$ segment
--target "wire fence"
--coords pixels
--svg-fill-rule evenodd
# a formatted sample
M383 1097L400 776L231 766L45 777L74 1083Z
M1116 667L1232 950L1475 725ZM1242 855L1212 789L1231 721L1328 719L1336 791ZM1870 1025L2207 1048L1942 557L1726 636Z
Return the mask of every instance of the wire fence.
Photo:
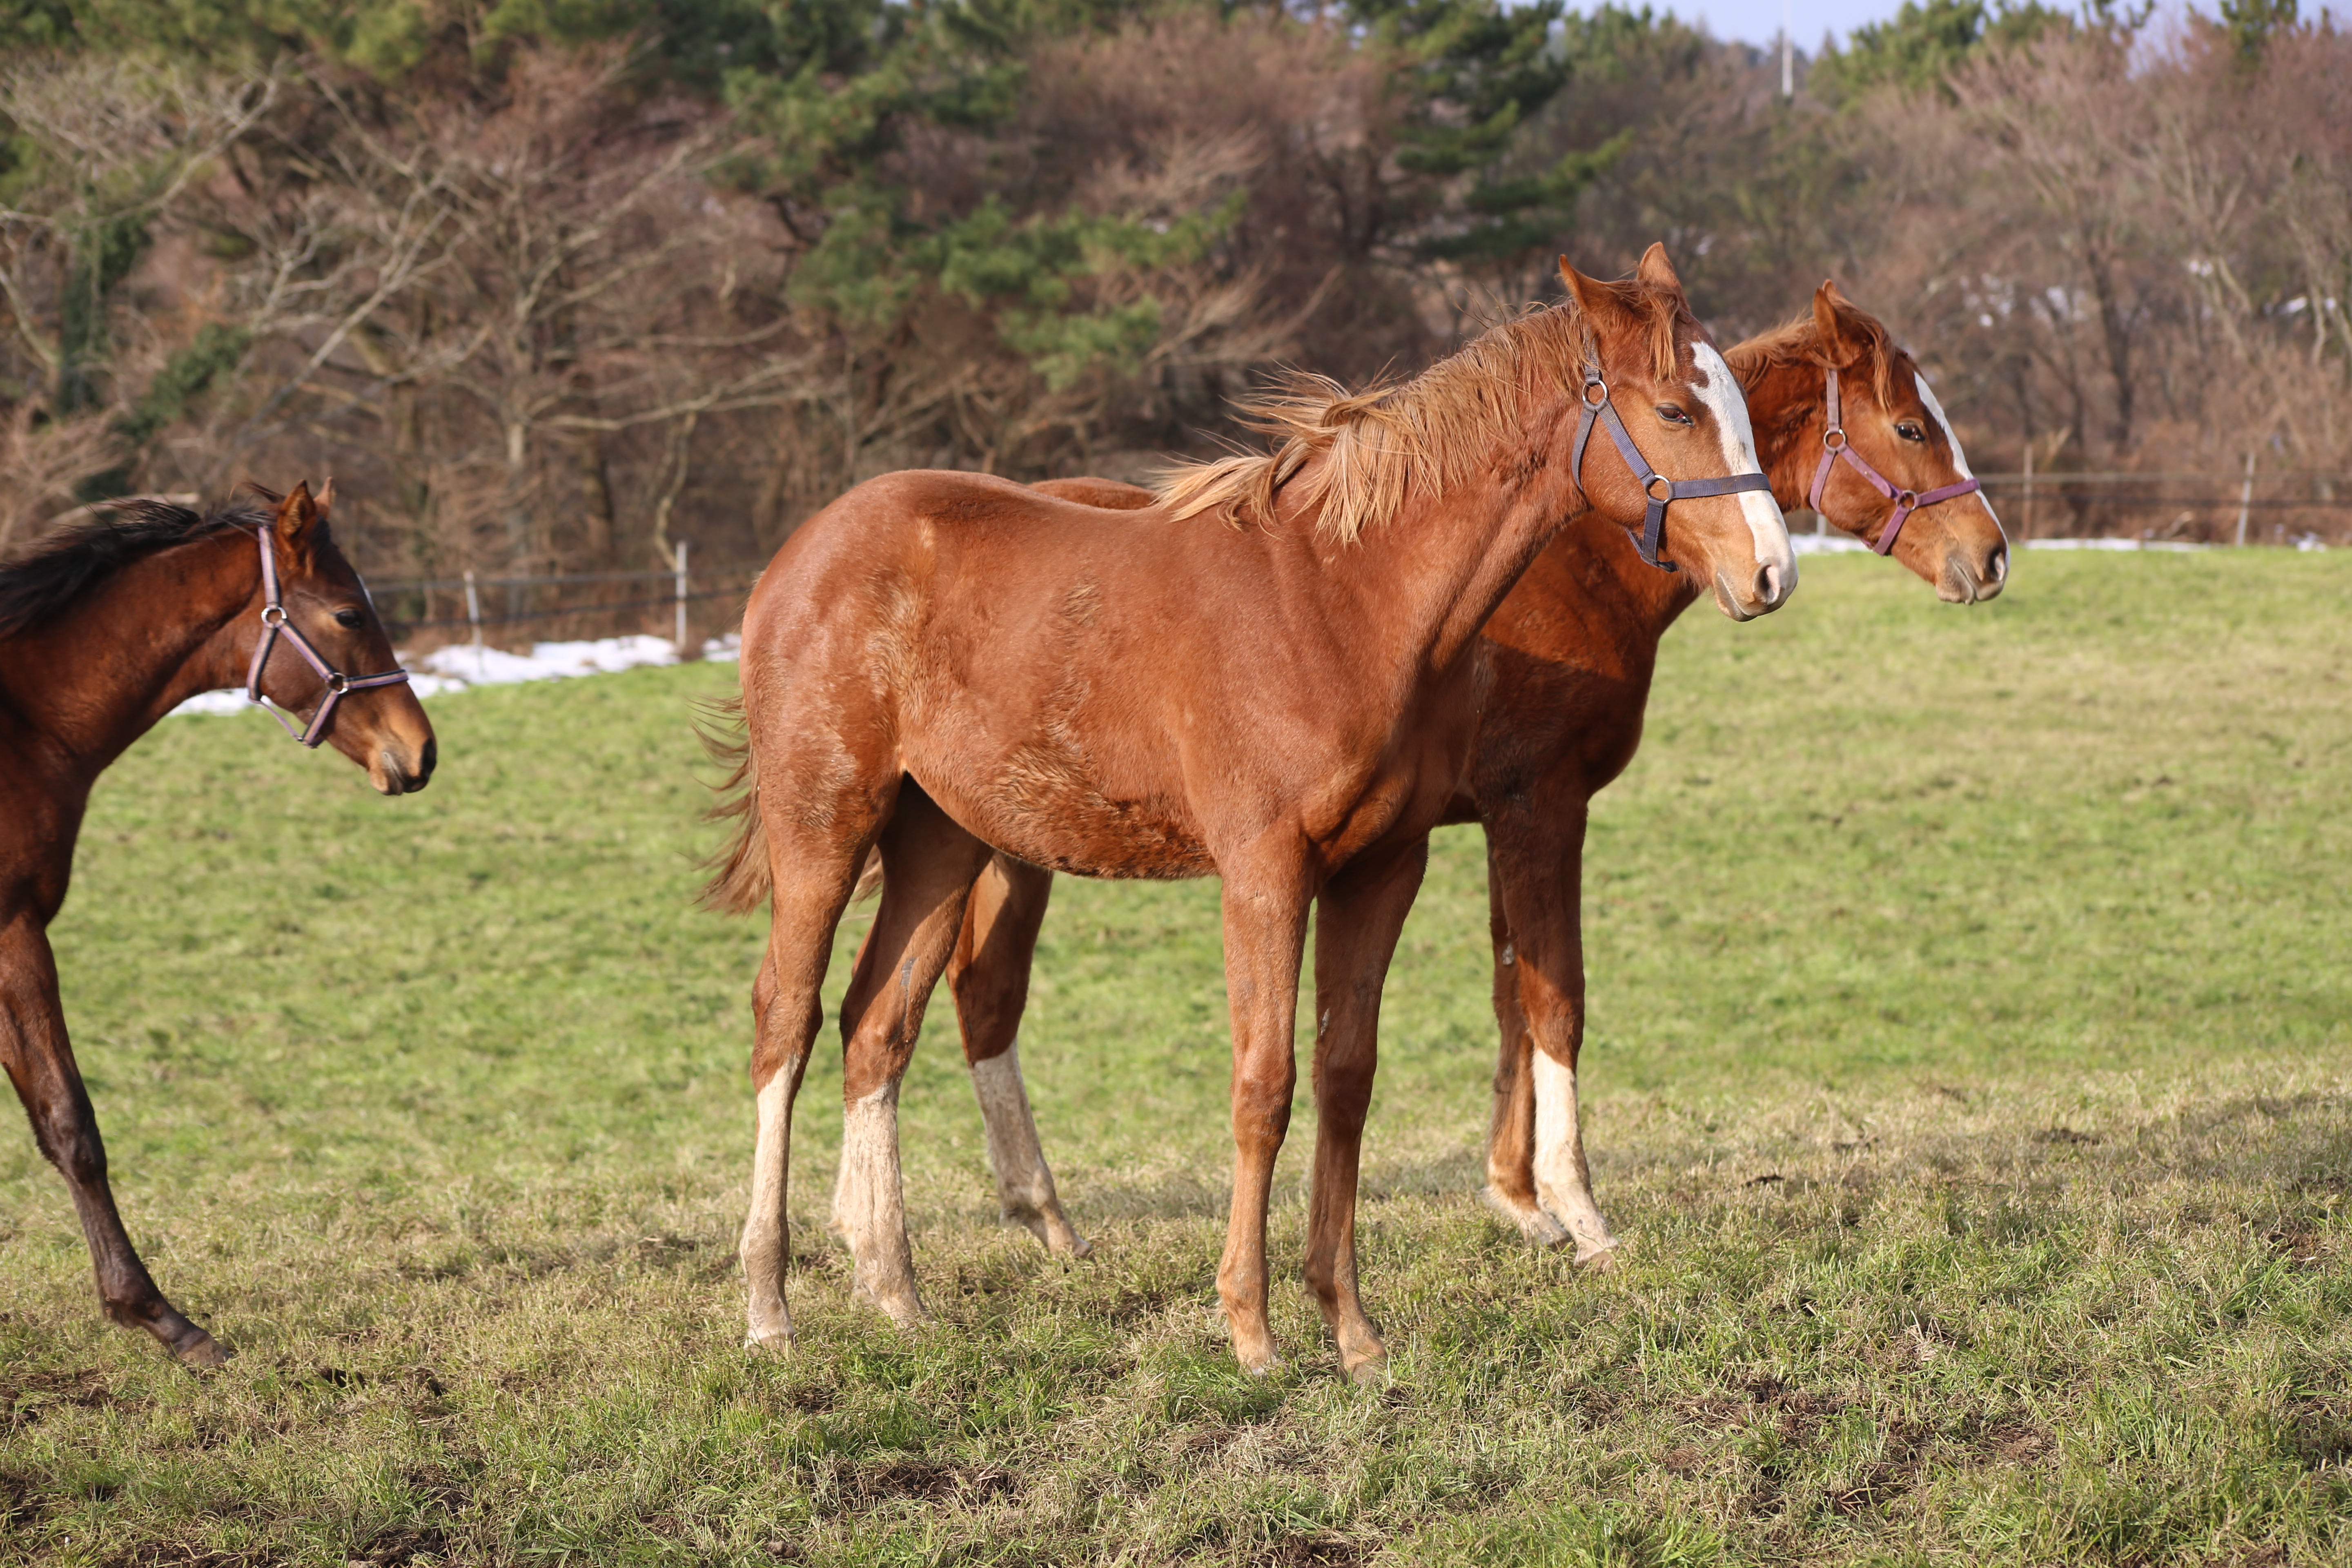
M641 632L668 637L682 649L698 646L695 633L731 628L742 600L762 569L757 565L693 566L688 547L680 547L677 565L666 571L481 575L470 572L450 578L393 580L371 584L371 595L393 637L404 645L493 642L574 640Z
M2241 545L2352 542L2352 476L2311 472L2258 472L2252 465L2239 476L2169 471L2029 471L1979 475L2016 540L2101 538ZM477 575L382 582L372 586L380 615L402 643L510 642L526 627L532 640L560 641L641 632L667 636L682 647L699 647L692 634L732 628L738 606L762 569L757 565L694 566L684 545L673 568L658 571Z
M2259 471L2252 462L2238 475L2180 471L2028 471L1979 476L2017 538L2112 538L2231 545L2279 545L2311 542L2352 542L2352 476L2310 471Z

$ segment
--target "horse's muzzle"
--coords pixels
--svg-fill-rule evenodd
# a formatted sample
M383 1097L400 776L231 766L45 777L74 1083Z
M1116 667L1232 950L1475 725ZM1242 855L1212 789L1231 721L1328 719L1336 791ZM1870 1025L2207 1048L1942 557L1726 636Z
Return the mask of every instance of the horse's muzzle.
M428 738L415 758L404 758L394 748L387 747L379 752L376 775L373 782L383 795L395 796L423 790L429 783L437 764L437 740Z
M1714 582L1715 595L1721 612L1736 622L1747 622L1780 607L1793 591L1796 578L1792 562L1788 568L1771 563L1758 564L1748 584L1737 586L1727 570L1718 570Z
M1957 551L1948 557L1937 586L1938 597L1948 603L1976 604L1999 596L2005 585L2009 571L2009 547L2004 541L1994 544L1981 563L1971 562Z

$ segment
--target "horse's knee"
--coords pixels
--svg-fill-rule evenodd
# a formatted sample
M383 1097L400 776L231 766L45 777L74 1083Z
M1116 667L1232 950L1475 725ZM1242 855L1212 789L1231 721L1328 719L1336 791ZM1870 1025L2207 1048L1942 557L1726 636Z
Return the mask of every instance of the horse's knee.
M36 1118L34 1124L37 1144L55 1167L77 1188L104 1184L108 1176L108 1163L103 1143L95 1124L88 1118L67 1114Z

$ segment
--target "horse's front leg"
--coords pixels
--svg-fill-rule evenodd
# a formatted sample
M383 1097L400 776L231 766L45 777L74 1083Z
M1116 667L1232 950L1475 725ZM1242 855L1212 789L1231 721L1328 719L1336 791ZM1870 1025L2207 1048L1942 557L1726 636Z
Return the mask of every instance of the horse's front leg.
M972 1085L985 1122L987 1144L1003 1218L1024 1226L1055 1254L1084 1258L1092 1249L1066 1217L1037 1134L1019 1062L1016 1037L1025 1006L1035 947L1052 889L1052 872L1001 854L994 856L972 891L947 976L955 1002Z
M1297 986L1311 889L1299 858L1295 853L1257 866L1227 869L1223 896L1223 926L1234 1056L1232 1095L1236 1154L1228 1236L1216 1279L1237 1359L1251 1373L1266 1373L1278 1363L1268 1319L1265 1234L1273 1169L1287 1127L1296 1078L1294 1040Z
M1530 810L1498 812L1488 819L1490 885L1498 902L1497 1015L1505 1032L1489 1157L1489 1201L1517 1220L1529 1238L1550 1246L1572 1237L1578 1263L1604 1268L1618 1244L1594 1202L1581 1133L1577 1073L1585 1021L1585 983L1580 925L1580 863L1588 805L1582 796L1545 796L1540 791ZM1517 1072L1507 1088L1504 1079L1515 1065Z
M27 912L0 931L0 1059L27 1112L39 1148L65 1176L89 1247L103 1310L116 1323L148 1331L184 1363L206 1367L222 1365L227 1354L213 1337L173 1307L158 1289L126 1234L111 1193L103 1142L65 1029L52 952L45 935Z
M991 854L986 846L951 820L911 779L902 787L895 814L879 839L885 871L881 903L843 1005L845 1127L843 1157L835 1210L856 1259L853 1292L872 1301L902 1325L925 1316L917 1290L905 1216L897 1122L897 1100L930 994L946 967L962 927L968 896Z
M1319 1116L1305 1277L1339 1345L1343 1369L1359 1379L1376 1373L1386 1361L1385 1348L1360 1305L1353 1235L1362 1132L1374 1082L1381 995L1393 950L1427 866L1427 841L1423 838L1391 853L1359 858L1322 890L1317 923L1317 1000L1313 1087Z

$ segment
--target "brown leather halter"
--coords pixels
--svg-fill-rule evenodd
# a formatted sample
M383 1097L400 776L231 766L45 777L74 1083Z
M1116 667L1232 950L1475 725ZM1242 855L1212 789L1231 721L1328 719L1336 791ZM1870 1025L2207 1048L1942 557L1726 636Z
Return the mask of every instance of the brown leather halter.
M361 678L347 677L327 661L291 619L284 605L275 563L270 526L266 522L255 531L259 546L264 603L260 615L265 630L258 641L249 669L247 689L247 700L265 708L291 738L314 750L324 739L331 717L341 697L348 692L405 683L411 679L405 668ZM281 633L322 679L326 693L306 726L298 731L280 709L262 697L259 682Z
M1656 472L1637 447L1611 400L1610 391L1597 363L1588 361L1584 366L1580 416L1571 454L1571 475L1582 489L1581 467L1586 445L1596 422L1604 427L1643 490L1646 500L1644 526L1638 535L1628 528L1641 559L1649 565L1669 573L1679 571L1677 564L1658 559L1666 509L1675 500L1724 495L1753 490L1770 492L1770 479L1760 471L1714 479L1670 480Z

